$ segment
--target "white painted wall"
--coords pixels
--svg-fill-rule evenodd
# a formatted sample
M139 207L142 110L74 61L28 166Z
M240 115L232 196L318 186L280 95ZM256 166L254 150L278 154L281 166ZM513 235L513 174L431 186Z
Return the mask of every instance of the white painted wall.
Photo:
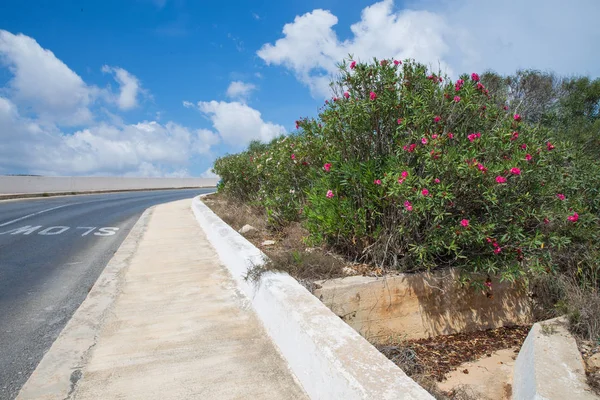
M72 192L118 190L153 189L160 189L190 187L214 187L219 180L215 178L137 178L115 177L48 177L26 176L0 176L0 194L20 194L43 193Z

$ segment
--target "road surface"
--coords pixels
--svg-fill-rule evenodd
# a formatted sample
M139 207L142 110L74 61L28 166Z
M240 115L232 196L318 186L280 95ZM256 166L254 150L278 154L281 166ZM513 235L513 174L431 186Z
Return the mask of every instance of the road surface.
M13 399L85 297L110 259L145 209L153 205L187 198L213 191L213 189L193 189L118 193L74 196L0 202L0 400Z

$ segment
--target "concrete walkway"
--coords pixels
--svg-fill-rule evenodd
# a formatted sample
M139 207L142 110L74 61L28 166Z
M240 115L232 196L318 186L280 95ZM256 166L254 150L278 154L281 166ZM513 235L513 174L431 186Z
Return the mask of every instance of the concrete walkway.
M218 258L190 210L191 199L157 206L151 216L144 234L119 287L119 294L102 327L71 398L82 399L306 399L306 396L272 343L244 297L238 292L232 279Z

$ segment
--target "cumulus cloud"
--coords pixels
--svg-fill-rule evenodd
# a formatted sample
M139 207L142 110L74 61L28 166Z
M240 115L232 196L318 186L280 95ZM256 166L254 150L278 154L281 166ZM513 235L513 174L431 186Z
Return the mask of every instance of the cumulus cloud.
M256 89L255 85L250 83L246 83L242 81L232 81L229 86L226 93L228 97L236 100L245 101L248 97L252 91Z
M339 19L328 10L316 9L298 17L283 27L283 36L272 44L268 43L262 46L256 54L268 64L282 66L294 72L297 78L309 87L314 96L330 96L328 84L336 69L336 64L349 54L360 60L369 61L372 57L405 59L412 58L454 75L465 72L480 71L491 68L503 73L510 73L519 68L553 69L562 74L581 73L600 74L599 59L593 52L580 51L586 48L594 48L599 35L594 19L600 12L600 2L593 0L580 0L577 7L565 7L561 0L545 0L490 2L478 0L414 0L407 9L397 10L393 0L384 0L363 9L359 21L350 26L351 36L344 40L340 39L334 29ZM559 28L549 21L561 21Z
M120 93L116 97L109 92L87 84L73 71L50 51L42 48L33 38L0 30L0 66L7 67L12 76L5 88L0 89L0 173L28 173L49 175L189 176L188 166L193 158L199 155L209 155L212 147L221 140L218 134L206 129L192 129L173 122L160 123L156 121L147 121L131 124L124 123L120 117L107 110L95 116L90 109L93 102L115 97L115 101L121 110L135 107L141 87L136 77L121 68L105 66L103 71L113 73L120 86ZM65 132L64 125L76 126L84 123L85 127L77 126Z
M42 120L70 125L75 125L89 122L93 117L88 107L98 93L98 89L85 84L81 77L70 69L50 51L43 48L32 38L21 34L16 35L0 29L0 64L8 67L13 76L8 85L11 99L20 106L31 108Z
M10 169L45 175L127 175L148 176L185 175L187 164L194 155L209 153L210 147L218 142L218 136L208 130L193 130L172 122L161 124L155 121L124 125L116 125L101 123L78 131L72 134L65 134L58 130L41 126L34 121L20 115L14 105L8 99L0 98L0 140L4 144L0 149L0 165L5 170Z
M238 102L211 101L209 102L197 102L197 108L210 119L215 130L225 143L239 149L254 140L268 141L278 136L286 133L285 128L280 125L263 121L261 114L258 110L252 108L245 104Z
M104 73L113 73L115 79L118 83L120 87L120 92L116 100L118 107L122 110L129 110L138 106L137 96L141 89L141 86L139 80L123 68L115 67L111 67L106 65L101 68Z

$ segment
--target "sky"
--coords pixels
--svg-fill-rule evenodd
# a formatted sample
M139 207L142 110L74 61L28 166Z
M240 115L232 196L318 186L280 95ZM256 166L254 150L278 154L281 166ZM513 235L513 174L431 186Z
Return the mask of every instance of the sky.
M211 165L218 156L241 151L252 139L265 141L294 131L297 118L316 116L325 99L331 96L328 85L338 63L350 54L359 62L377 58L413 59L443 70L451 76L491 69L506 75L524 67L570 75L600 76L600 24L600 0L547 0L384 0L380 2L359 0L218 1L196 0L60 0L1 0L0 5L0 174L29 174L71 176L212 176Z

